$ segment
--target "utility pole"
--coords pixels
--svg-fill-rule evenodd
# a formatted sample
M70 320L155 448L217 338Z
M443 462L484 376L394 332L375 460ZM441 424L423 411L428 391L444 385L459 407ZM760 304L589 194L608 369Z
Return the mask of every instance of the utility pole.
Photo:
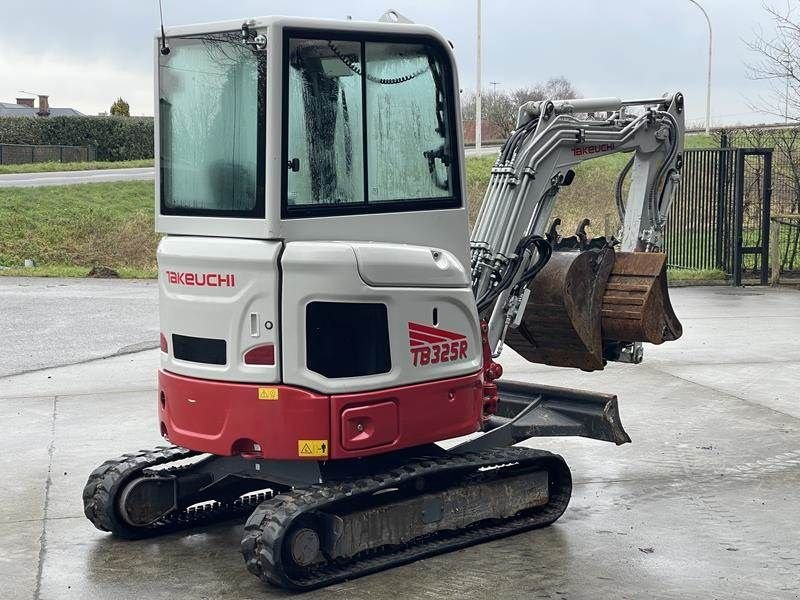
M478 152L481 148L482 138L482 105L481 101L482 87L482 8L482 4L481 0L477 0L477 72L476 95L475 132L475 147Z
M488 83L492 86L492 92L496 97L497 91L497 87L500 83L501 82L492 81Z
M710 19L707 12L697 0L688 0L693 4L698 7L703 14L707 22L708 30L708 62L707 85L706 111L705 130L706 135L710 134L710 116L711 94L712 57L712 28Z

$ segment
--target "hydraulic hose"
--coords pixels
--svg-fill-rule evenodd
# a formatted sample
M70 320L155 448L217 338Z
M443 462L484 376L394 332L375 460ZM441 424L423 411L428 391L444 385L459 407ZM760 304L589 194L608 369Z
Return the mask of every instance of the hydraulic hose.
M552 256L552 246L546 239L536 235L533 242L536 247L538 255L536 263L529 267L515 286L513 292L516 293L524 286L534 279L537 274L542 270Z
M495 286L491 288L480 298L476 302L479 314L491 305L496 299L511 283L514 279L519 269L521 262L521 258L530 245L537 245L538 250L542 241L548 248L543 252L540 250L538 259L536 264L529 268L525 273L521 281L529 281L544 265L550 257L551 253L550 245L541 236L535 235L528 235L519 242L515 250L514 257L509 263L501 279Z
M620 221L624 221L625 215L625 205L622 196L624 181L633 165L635 160L635 156L632 156L620 172L616 180L615 187L615 199Z

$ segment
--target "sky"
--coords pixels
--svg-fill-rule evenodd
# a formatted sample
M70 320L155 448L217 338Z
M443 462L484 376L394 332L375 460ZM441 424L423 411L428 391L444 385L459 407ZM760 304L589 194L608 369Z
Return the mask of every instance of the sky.
M649 97L678 89L686 96L688 124L699 125L704 121L708 38L707 27L701 12L687 0L483 0L484 78L486 90L492 80L501 88L523 87L556 76L568 77L583 96ZM51 106L75 108L88 115L106 111L119 95L128 101L133 115L153 115L152 36L158 25L157 0L37 0L33 3L0 0L0 101L13 101L20 91L49 94ZM462 89L474 89L476 78L476 0L387 0L388 4L359 0L213 0L163 0L165 24L174 25L277 14L374 20L387 8L395 9L414 21L435 27L454 43ZM745 46L760 27L768 32L773 28L760 0L699 0L711 15L714 37L711 125L770 122L775 118L753 110L769 92L768 83L748 79L745 65L756 58Z

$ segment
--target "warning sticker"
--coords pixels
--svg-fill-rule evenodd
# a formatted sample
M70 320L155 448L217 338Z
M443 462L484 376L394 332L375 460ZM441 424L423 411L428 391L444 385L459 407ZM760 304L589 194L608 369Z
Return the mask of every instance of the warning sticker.
M328 457L328 440L298 440L298 456L303 457Z
M258 388L258 400L279 400L279 389L276 387L264 387L262 388Z

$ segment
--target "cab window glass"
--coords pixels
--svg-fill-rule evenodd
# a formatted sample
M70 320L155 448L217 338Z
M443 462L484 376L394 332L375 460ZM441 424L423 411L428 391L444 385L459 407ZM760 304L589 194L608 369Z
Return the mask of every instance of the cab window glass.
M286 142L287 173L284 200L287 214L301 214L395 210L412 210L415 206L435 208L461 205L456 164L453 158L455 133L452 81L448 59L437 43L425 41L420 43L361 40L324 39L291 37L287 41L286 98L287 103Z
M449 143L446 103L442 65L430 48L422 44L368 43L366 45L367 136L369 184L369 200L375 202L424 199L452 196L450 165L451 150Z
M292 39L289 45L288 102L288 154L290 162L287 193L289 206L306 204L315 205L332 205L364 202L362 110L361 43L355 42L325 40Z
M263 170L259 170L259 156L263 156L263 141L259 140L264 118L264 91L265 65L263 57L241 43L240 34L231 31L204 35L171 38L169 54L159 54L159 112L161 199L163 214L205 214L237 216L256 216L263 211Z

